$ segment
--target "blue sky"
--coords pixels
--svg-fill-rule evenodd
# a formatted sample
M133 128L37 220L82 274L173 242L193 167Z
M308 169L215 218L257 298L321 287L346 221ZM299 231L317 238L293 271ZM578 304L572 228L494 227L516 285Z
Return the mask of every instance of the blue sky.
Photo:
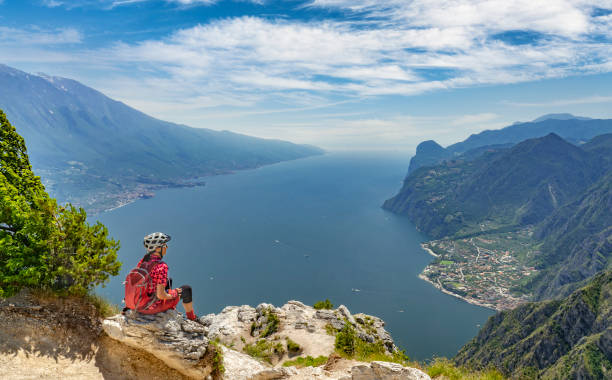
M589 117L612 118L612 0L391 0L387 1L367 0L80 0L0 0L0 62L28 72L39 72L76 79L155 117L196 127L230 130L257 136L314 144L330 149L413 150L420 140L433 139L445 145L464 139L472 133L533 119L545 113L568 112Z

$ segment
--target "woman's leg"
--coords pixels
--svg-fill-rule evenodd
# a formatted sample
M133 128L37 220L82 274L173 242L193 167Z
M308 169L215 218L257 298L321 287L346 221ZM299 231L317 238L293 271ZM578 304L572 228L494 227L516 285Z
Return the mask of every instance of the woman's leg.
M188 285L184 285L180 287L181 289L181 298L188 318L191 319L195 319L195 316L193 308L192 295L192 290L190 286Z

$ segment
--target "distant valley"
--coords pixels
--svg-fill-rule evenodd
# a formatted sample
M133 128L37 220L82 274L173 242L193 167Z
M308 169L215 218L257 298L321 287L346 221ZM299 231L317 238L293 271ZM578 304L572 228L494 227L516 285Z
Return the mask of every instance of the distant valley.
M612 254L612 133L612 120L566 119L550 119L514 125L499 131L487 131L445 149L431 141L421 144L420 152L412 159L410 172L398 194L384 203L384 208L409 217L419 229L434 239L423 246L437 258L422 272L421 277L440 289L474 303L500 310L510 309L528 301L566 296L601 271L609 268ZM514 143L519 137L546 131L544 135ZM449 151L463 145L463 153L449 156Z
M169 187L203 185L202 177L230 172L323 153L322 149L283 141L260 139L230 132L188 127L155 119L74 80L44 75L33 75L0 64L0 107L27 142L30 159L37 174L41 176L48 191L61 202L70 202L95 212L120 206L136 199L153 196L154 190Z

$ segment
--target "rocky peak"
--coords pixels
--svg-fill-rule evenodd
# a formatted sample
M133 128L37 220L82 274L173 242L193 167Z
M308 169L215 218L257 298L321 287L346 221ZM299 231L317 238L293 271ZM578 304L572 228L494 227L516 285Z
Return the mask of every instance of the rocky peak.
M174 309L154 315L145 315L134 313L114 316L103 321L103 329L110 337L130 346L146 351L160 359L172 368L191 378L217 378L221 376L217 362L220 357L225 371L223 378L235 380L246 379L361 379L430 379L427 375L419 370L388 362L361 363L353 360L344 359L334 354L335 333L349 324L358 338L365 342L382 342L389 355L398 350L391 336L384 328L384 321L376 317L363 314L351 314L347 307L342 305L335 310L317 310L298 301L290 301L281 307L263 303L255 307L246 305L225 307L220 313L205 315L196 322L187 320ZM298 368L281 366L296 356L329 357L325 367L310 367Z

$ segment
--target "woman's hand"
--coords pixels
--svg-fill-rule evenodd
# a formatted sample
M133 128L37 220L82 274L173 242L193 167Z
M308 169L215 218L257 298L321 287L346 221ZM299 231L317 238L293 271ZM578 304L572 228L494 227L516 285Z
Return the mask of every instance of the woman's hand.
M182 289L179 288L170 290L169 292L173 294L166 293L165 286L161 284L158 284L156 290L156 294L158 299L165 300L174 299L180 296Z

